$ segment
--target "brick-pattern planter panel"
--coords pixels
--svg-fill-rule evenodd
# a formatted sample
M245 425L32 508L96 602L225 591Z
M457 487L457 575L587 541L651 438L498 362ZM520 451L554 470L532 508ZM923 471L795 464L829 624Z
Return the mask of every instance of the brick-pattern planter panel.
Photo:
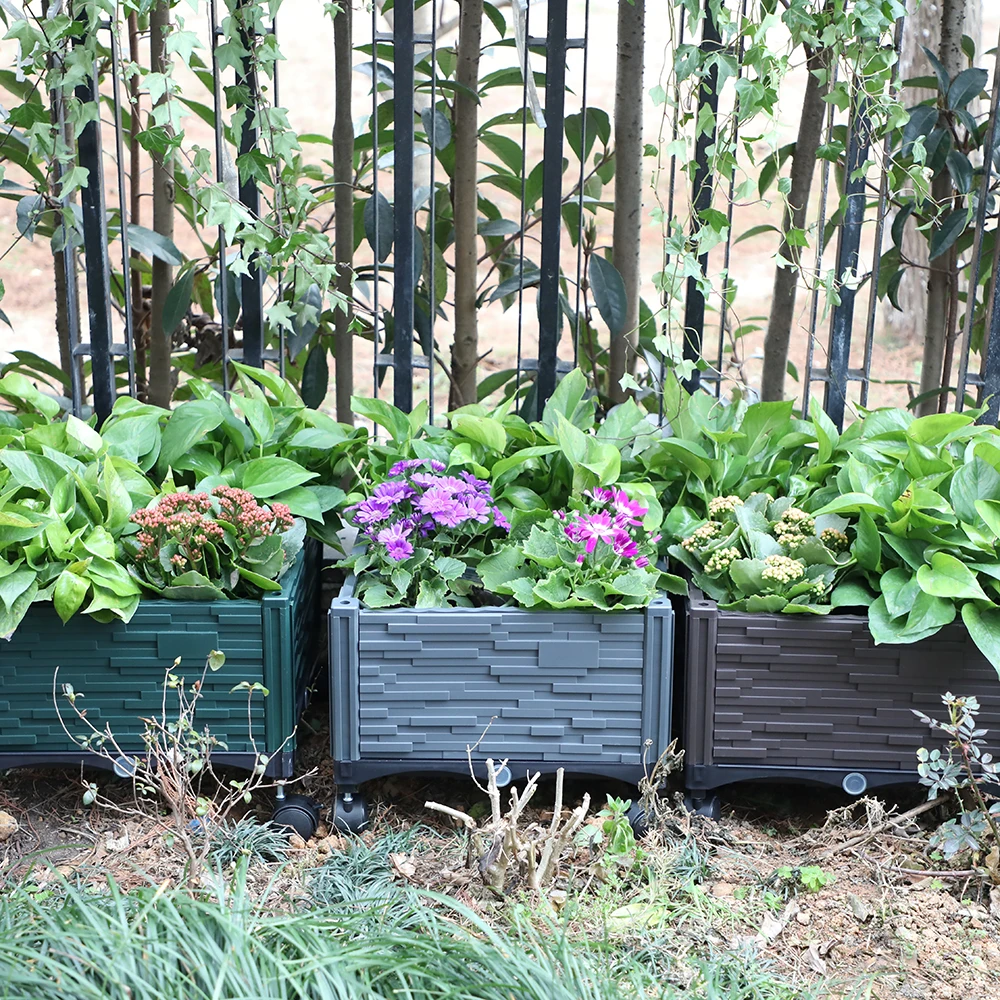
M0 643L0 767L49 763L100 763L97 757L74 746L59 723L59 713L72 734L85 737L89 732L60 692L65 683L84 696L77 703L98 730L110 727L124 752L141 752L142 717L159 716L162 710L162 686L166 670L178 656L188 686L201 676L207 652L219 648L227 658L219 672L208 672L195 720L229 746L216 756L222 762L245 764L253 752L250 733L260 752L274 752L294 730L304 690L317 656L319 546L310 543L283 579L283 589L258 601L238 600L205 602L154 600L142 601L130 622L101 623L79 615L64 626L49 605L33 606L9 642ZM252 714L248 717L246 692L231 691L240 681L261 682L270 692L267 699L255 694ZM290 776L294 746L290 741L270 770ZM168 714L177 697L167 694Z
M864 617L847 615L807 616L753 614L719 611L714 602L696 596L687 605L685 745L689 788L703 789L750 777L805 777L840 784L848 773L862 773L870 785L916 781L916 749L939 742L915 716L914 709L940 719L945 712L940 698L946 691L980 698L982 725L991 729L994 742L1000 745L1000 679L960 625L950 626L934 637L912 645L875 645Z
M332 748L342 781L356 781L400 770L467 770L467 747L481 739L475 757L507 758L551 770L557 768L596 773L641 772L645 740L652 740L651 755L665 744L669 727L673 616L668 600L661 600L648 610L617 613L542 612L487 608L377 611L364 608L344 593L332 603L330 615Z

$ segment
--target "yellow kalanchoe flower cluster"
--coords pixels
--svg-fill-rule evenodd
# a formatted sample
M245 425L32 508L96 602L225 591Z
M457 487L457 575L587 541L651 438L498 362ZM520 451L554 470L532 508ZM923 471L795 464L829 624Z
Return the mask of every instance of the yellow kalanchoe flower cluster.
M697 528L689 537L682 540L682 547L689 552L693 552L708 545L720 535L723 526L720 522L710 521Z
M737 507L743 506L743 500L734 495L720 497L716 497L710 500L708 506L709 516L714 519L721 516L734 512Z
M820 532L819 538L825 546L830 550L837 553L846 551L849 547L849 540L847 535L843 532L834 528L827 528Z
M722 549L714 553L705 564L705 572L711 575L727 570L732 562L742 557L739 549L731 546L730 548Z
M774 536L783 543L793 546L813 534L815 529L815 520L807 512L795 507L789 507L775 524L773 530Z
M765 566L760 577L764 582L779 585L784 585L792 583L802 578L805 572L805 566L802 561L781 555L770 555L764 560Z

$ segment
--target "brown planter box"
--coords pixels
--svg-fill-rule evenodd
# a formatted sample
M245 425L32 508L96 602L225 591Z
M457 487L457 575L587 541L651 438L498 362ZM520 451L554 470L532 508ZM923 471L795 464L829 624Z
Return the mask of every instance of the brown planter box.
M952 624L933 637L911 645L874 645L865 617L854 615L811 616L723 611L694 589L685 604L685 738L687 786L694 795L736 781L765 778L829 783L859 795L866 787L917 782L916 749L942 743L913 713L915 709L940 720L946 712L940 698L946 692L976 696L981 704L980 727L988 729L991 751L1000 748L1000 679L960 624Z

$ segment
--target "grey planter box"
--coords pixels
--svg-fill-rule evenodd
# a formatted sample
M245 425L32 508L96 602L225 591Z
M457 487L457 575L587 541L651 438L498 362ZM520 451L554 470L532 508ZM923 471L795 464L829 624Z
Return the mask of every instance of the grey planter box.
M570 771L636 780L641 776L645 743L650 767L669 739L672 683L673 612L667 597L658 598L648 609L607 613L539 612L508 608L372 610L360 606L349 579L329 610L331 738L337 784L346 789L378 776L408 771L468 773L467 748L486 734L473 756L482 769L486 758L509 758L512 770Z
M739 613L719 610L715 603L694 590L685 605L685 709L684 736L687 786L694 795L735 781L765 778L830 783L858 795L867 787L917 782L915 750L940 744L940 739L912 713L916 709L940 720L946 713L940 697L946 692L977 696L982 706L980 725L990 730L990 742L1000 747L1000 681L994 668L980 653L961 625L951 625L932 638L910 645L874 645L865 617L854 615L819 616Z

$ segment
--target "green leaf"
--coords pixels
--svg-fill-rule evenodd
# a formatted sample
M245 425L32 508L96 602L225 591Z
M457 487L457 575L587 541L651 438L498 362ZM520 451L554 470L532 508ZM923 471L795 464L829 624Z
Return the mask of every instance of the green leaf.
M321 406L327 394L329 383L329 369L326 346L319 340L310 350L303 368L301 387L302 399L306 406L316 409Z
M859 515L856 531L856 537L853 548L853 553L858 563L862 568L874 572L879 570L881 559L881 537L873 519L867 512L862 511Z
M958 238L964 231L969 219L969 212L965 207L947 211L939 223L932 231L930 239L929 260L933 261L944 254L954 245Z
M985 89L988 78L988 70L981 68L967 68L959 73L951 83L947 95L947 102L950 110L959 110L964 108Z
M956 190L963 194L968 194L972 187L974 172L973 166L967 155L957 150L952 150L948 153L946 161L948 170Z
M384 427L397 445L403 444L409 440L411 433L410 424L406 414L382 400L351 396L351 408L354 413Z
M171 266L180 266L183 262L183 257L173 241L162 235L139 225L131 223L127 226L129 248L149 257L158 259Z
M242 566L236 567L240 577L250 583L264 591L275 592L282 590L281 584L267 576L257 573Z
M317 522L323 522L323 509L316 493L310 488L302 486L296 486L271 497L269 501L282 503L288 506L290 511L293 515Z
M563 567L551 573L532 588L534 595L541 601L550 605L557 606L566 601L570 597L571 589L569 585L569 571Z
M380 191L377 196L372 196L365 204L363 215L363 223L366 238L373 251L377 251L379 263L384 263L388 257L392 249L394 235L394 208Z
M1000 609L993 607L983 610L970 603L962 605L962 617L969 634L981 652L997 671L1000 677Z
M776 595L751 595L746 602L746 611L753 613L778 613L790 606L786 598Z
M992 500L976 500L974 503L975 510L979 515L996 538L1000 539L1000 501Z
M439 556L435 561L434 565L437 572L443 580L450 582L459 578L464 574L466 567L461 560L446 556Z
M489 417L484 417L466 413L455 413L452 418L452 430L460 436L474 441L495 452L502 454L506 448L507 438L503 425L499 421Z
M182 403L172 412L162 434L159 461L164 467L171 466L179 459L184 456L211 431L218 427L223 421L223 416L216 405L208 400L195 400Z
M959 560L949 553L938 551L933 554L930 566L922 565L917 572L917 581L922 591L933 596L957 599L990 600L981 588L975 575Z
M425 134L433 149L439 151L445 148L450 144L452 137L452 123L440 108L425 107L420 113Z
M975 524L979 510L978 501L1000 501L1000 472L981 458L975 457L970 461L962 464L953 475L949 493L953 509L961 520L969 524Z
M551 533L537 525L534 525L522 549L524 555L535 563L547 568L556 568L562 561L557 542Z
M900 567L896 567L881 576L879 584L885 603L886 613L893 619L906 616L921 591L917 582L916 577Z
M53 594L53 601L56 612L64 624L80 609L89 589L89 582L78 575L67 570L63 570L57 578Z
M754 595L765 589L762 577L765 566L763 559L739 559L731 563L729 569L730 577L737 588L743 595Z
M515 545L507 545L481 560L477 568L478 574L486 590L493 593L509 593L509 585L512 580L520 575L520 571L524 564L524 555Z
M937 629L951 623L956 617L956 607L952 601L921 592L913 603L906 620L906 631L925 631L931 629Z
M624 573L616 576L610 581L604 584L605 593L643 598L647 603L657 592L657 583L660 575L656 570L637 569L633 568Z
M183 273L173 285L165 298L162 315L164 334L168 336L172 335L189 310L192 299L195 275L195 270L192 268Z
M272 497L316 478L317 473L308 471L297 463L287 459L276 457L269 457L251 460L241 467L240 486L261 500Z
M817 516L830 513L869 511L878 512L884 512L885 508L872 497L863 493L849 492L833 500L815 512Z
M830 596L830 606L834 609L842 607L868 607L874 601L875 597L865 585L855 581L846 581L833 589Z
M627 312L627 295L622 277L615 266L599 253L593 253L590 258L589 278L596 305L613 338L623 335Z
M446 605L447 585L443 579L425 579L420 583L415 604L416 608L426 608L441 607Z
M534 446L522 449L516 452L510 457L502 459L494 464L491 471L491 476L495 485L507 473L516 469L530 460L545 457L561 450L558 445L546 445L542 446Z
M364 605L371 608L381 608L393 606L400 603L399 598L390 592L384 583L373 583L365 588L362 597Z
M921 632L909 632L906 627L906 621L902 618L890 618L883 597L880 597L869 606L868 612L869 616L868 620L869 628L876 645L885 644L914 643L935 633L938 628L934 628Z

